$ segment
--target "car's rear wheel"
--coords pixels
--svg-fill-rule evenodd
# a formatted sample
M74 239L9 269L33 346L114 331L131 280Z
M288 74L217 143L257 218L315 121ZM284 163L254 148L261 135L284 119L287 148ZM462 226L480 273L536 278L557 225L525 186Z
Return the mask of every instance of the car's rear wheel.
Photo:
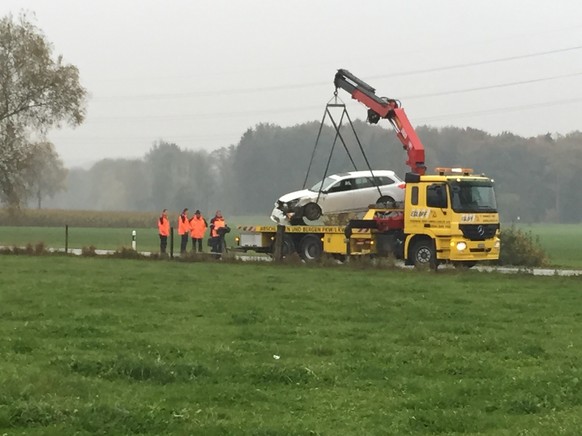
M302 240L300 246L300 256L306 261L314 261L318 260L321 256L323 252L322 242L321 242L320 238L315 235L306 235Z
M312 221L319 219L321 217L322 213L320 206L317 204L312 202L307 204L303 207L303 216L309 220Z
M382 196L377 200L376 204L381 205L385 207L394 207L395 203L395 200L390 196Z

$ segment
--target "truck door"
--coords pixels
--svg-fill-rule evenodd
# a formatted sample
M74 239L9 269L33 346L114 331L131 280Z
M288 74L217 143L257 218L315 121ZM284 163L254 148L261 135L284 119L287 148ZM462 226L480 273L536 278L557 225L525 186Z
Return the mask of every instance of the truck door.
M436 182L426 186L426 205L429 211L429 216L427 222L425 222L424 227L428 229L430 228L435 235L447 233L450 231L451 217L449 211L449 204L447 192L447 185L443 182Z

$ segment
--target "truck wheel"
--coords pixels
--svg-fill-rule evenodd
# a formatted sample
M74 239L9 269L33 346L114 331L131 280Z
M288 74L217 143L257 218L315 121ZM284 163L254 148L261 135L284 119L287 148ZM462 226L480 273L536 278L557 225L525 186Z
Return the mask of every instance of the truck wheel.
M412 248L412 261L416 268L425 268L436 269L437 265L436 252L433 241L430 239L422 239L416 242L415 242Z
M382 196L377 200L376 204L381 205L385 207L394 207L395 205L395 201L392 197L388 196Z
M286 234L283 240L282 251L282 256L285 257L295 252L295 248L293 240L291 236Z
M289 234L285 234L283 240L283 242L281 248L281 253L282 257L286 257L295 252L295 245L293 239ZM270 254L274 256L275 248L275 241L274 239L270 247Z
M321 217L322 213L321 209L319 205L315 203L307 203L303 208L303 216L309 220L312 221L319 219Z
M300 257L306 261L314 261L318 260L321 256L323 251L322 243L319 237L315 235L306 235L302 240L300 246Z

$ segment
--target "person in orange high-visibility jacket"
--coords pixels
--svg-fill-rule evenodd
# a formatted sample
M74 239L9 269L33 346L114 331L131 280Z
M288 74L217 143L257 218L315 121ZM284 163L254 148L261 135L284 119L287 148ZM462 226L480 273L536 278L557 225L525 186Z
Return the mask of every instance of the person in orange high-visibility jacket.
M190 225L188 217L188 208L185 208L182 212L178 218L178 233L181 238L181 247L180 251L182 254L186 252L189 237L190 229Z
M157 221L159 237L160 239L160 254L166 254L167 241L170 231L170 225L167 214L167 209L163 209L161 214Z
M192 240L192 251L196 252L198 245L198 252L203 252L202 243L204 235L208 226L207 222L201 214L200 210L196 210L195 214L190 220L190 227L191 231L190 233Z
M226 224L220 210L217 210L215 216L211 219L210 224L210 231L212 252L217 253L221 253L224 249L224 235L230 231L230 230Z

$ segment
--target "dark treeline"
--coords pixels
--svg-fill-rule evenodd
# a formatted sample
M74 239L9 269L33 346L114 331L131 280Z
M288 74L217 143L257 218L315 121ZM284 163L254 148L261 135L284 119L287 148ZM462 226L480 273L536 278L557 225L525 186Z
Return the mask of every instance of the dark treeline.
M70 169L66 191L47 202L45 206L71 209L155 211L165 208L176 211L183 208L200 209L209 216L218 207L230 215L268 215L279 195L303 187L319 128L317 121L286 128L263 123L244 133L238 144L211 152L184 150L177 145L160 141L141 159L102 160L88 169ZM426 148L426 162L430 171L439 166L457 166L470 167L495 179L499 206L503 221L544 222L581 222L582 215L582 132L574 132L564 136L544 135L526 138L507 133L492 135L480 130L449 127L440 129L423 126L416 129ZM372 169L392 169L403 176L407 169L405 165L406 154L393 132L385 128L355 121L354 126ZM324 126L306 183L308 188L323 176L334 138L334 129ZM355 168L339 140L330 159L328 174ZM357 169L368 168L350 129L344 129L342 135Z

